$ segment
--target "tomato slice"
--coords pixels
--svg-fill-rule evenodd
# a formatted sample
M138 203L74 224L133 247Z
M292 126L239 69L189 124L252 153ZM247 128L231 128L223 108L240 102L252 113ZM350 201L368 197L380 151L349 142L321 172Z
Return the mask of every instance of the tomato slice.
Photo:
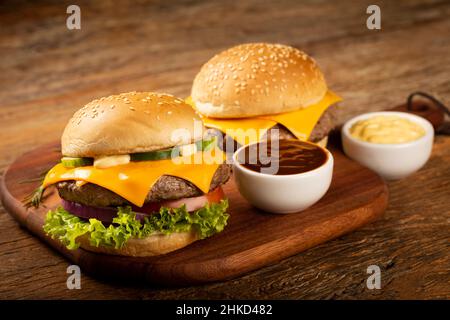
M221 187L217 187L217 188L210 192L206 194L196 197L187 198L183 198L175 200L166 200L158 202L151 202L145 203L142 207L132 206L133 211L138 212L149 214L153 213L158 212L161 207L175 208L180 208L184 203L188 212L191 212L199 209L203 207L209 203L217 203L224 199L225 195Z

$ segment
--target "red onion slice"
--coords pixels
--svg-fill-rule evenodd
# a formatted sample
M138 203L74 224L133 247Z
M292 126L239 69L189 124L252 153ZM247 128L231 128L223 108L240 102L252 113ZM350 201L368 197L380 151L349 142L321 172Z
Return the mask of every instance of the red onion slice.
M65 210L78 217L83 219L87 219L94 218L106 223L112 223L113 219L117 216L117 208L101 207L96 207L88 206L78 203L62 199L62 206ZM136 213L136 220L142 220L148 215L143 213Z

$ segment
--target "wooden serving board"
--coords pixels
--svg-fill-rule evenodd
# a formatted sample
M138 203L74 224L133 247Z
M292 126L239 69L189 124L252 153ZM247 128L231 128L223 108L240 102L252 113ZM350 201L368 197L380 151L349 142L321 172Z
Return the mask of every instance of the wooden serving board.
M229 199L231 216L228 225L223 232L205 240L198 241L189 246L169 254L148 258L135 258L103 255L94 253L81 249L70 251L56 241L45 235L42 229L45 215L48 210L59 205L60 199L55 190L51 190L50 196L44 201L45 207L25 209L20 201L35 188L39 182L25 182L30 179L35 178L58 162L61 156L58 151L59 143L55 143L38 148L25 154L16 160L6 171L1 181L0 187L2 203L8 212L23 226L79 266L85 272L96 276L132 279L168 285L185 285L224 280L232 278L273 263L356 229L380 217L384 212L388 202L388 193L386 185L376 174L347 158L338 149L332 149L335 160L333 181L327 194L313 207L298 214L280 215L264 213L257 210L241 197L232 181L228 182L224 189Z

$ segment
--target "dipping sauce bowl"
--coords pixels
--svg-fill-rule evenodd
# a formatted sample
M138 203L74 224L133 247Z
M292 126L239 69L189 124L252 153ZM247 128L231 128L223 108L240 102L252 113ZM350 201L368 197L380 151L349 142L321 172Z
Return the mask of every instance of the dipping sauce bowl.
M293 213L302 211L311 206L321 199L327 191L331 183L333 171L333 156L328 150L312 143L295 140L280 140L280 174L263 173L250 169L252 167L246 164L246 148L255 147L258 143L251 144L247 146L243 146L234 153L233 158L234 178L238 189L242 196L254 206L267 212L278 213ZM293 141L297 141L310 150L306 150L306 158L296 157L292 158L292 150L285 154L290 157L286 163L283 153L283 141L288 141L292 145ZM292 172L296 172L295 167L296 162L298 165L297 171L302 171L304 172L289 174ZM311 162L311 157L316 157L316 160ZM302 155L301 149L296 155ZM308 167L313 168L308 171Z
M362 114L347 121L343 126L341 135L343 148L347 156L355 160L374 171L387 180L394 180L403 178L417 171L426 163L430 156L434 138L434 130L432 125L427 119L408 113L388 111L386 112L374 112ZM416 140L400 143L375 143L361 140L355 137L351 134L351 129L357 122L379 116L386 117L399 117L410 121L418 125L424 129L424 134Z

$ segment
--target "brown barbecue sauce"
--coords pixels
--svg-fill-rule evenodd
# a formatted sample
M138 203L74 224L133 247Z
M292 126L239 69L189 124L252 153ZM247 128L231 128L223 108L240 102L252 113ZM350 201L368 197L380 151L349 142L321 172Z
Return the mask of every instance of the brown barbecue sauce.
M250 145L243 150L238 157L238 162L246 168L253 171L263 173L268 173L278 175L288 175L304 173L315 169L321 166L327 161L328 155L322 148L312 143L302 141L293 139L284 139L278 141L278 147L276 142L266 141ZM266 170L270 167L278 167L277 171L271 172Z

